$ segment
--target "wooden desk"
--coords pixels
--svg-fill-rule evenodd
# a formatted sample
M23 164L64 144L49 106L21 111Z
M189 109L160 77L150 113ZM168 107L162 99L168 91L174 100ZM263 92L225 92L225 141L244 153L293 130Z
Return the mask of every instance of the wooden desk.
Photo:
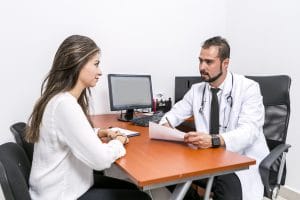
M214 176L228 173L249 168L249 165L254 165L256 160L226 150L223 148L218 148L202 149L196 150L189 148L186 144L174 142L158 140L151 140L148 136L148 127L139 127L127 122L121 122L117 120L118 115L110 114L107 115L102 115L90 116L95 127L108 128L106 127L115 126L126 129L137 131L141 133L141 136L131 137L130 142L126 146L127 153L125 157L121 158L116 161L116 165L120 167L132 180L137 186L144 190L147 190L173 184L184 183L181 186L186 188L185 189L183 196L193 180L209 177L212 177L211 184ZM174 197L174 199L182 199L180 198Z

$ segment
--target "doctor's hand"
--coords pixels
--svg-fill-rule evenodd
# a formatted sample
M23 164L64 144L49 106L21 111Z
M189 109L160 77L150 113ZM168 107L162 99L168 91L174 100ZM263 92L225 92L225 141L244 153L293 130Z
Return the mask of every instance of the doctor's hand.
M210 148L212 145L211 139L211 135L201 132L189 132L184 135L184 141L189 144L192 144L198 147L199 148Z

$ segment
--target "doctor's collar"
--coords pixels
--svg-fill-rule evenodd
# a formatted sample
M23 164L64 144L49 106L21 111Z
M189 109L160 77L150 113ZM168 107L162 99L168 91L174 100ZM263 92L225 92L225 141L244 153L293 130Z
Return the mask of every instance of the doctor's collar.
M232 87L232 86L227 84L227 82L228 82L232 79L231 75L232 77L232 73L228 71L226 75L226 77L219 87L217 87L221 90L219 91L224 91L224 88L226 92L226 88L225 87L227 86ZM209 92L211 88L215 88L213 87L209 84L207 84L208 86Z

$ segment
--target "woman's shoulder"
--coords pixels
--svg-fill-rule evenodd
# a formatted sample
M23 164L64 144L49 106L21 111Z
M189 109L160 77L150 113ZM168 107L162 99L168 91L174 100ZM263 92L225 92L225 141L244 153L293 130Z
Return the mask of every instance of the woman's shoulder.
M62 92L60 93L55 96L57 99L57 101L67 101L76 102L76 98L73 96L68 92Z
M49 102L49 107L53 107L55 110L60 104L63 108L64 107L67 105L76 105L77 103L76 99L68 92L63 92L61 93L60 93L54 96Z
M57 94L49 101L56 102L76 102L75 96L74 98L69 92L62 92Z

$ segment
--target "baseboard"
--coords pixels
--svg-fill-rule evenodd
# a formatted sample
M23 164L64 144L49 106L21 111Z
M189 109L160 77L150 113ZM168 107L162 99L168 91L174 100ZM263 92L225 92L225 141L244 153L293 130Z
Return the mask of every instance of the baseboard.
M280 188L280 190L279 195L284 198L288 200L296 200L300 199L300 192L298 191L296 191L291 188L287 186L284 186Z

